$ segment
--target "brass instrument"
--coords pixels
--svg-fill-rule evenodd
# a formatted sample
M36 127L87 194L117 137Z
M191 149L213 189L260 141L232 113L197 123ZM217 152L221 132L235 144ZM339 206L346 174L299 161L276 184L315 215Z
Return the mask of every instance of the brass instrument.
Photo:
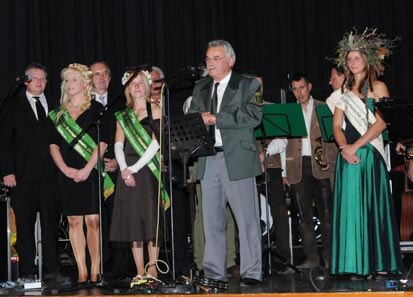
M326 144L323 139L324 138L320 137L315 140L318 142L319 142L319 146L317 146L314 150L314 158L320 170L324 171L328 169L329 165L326 156Z

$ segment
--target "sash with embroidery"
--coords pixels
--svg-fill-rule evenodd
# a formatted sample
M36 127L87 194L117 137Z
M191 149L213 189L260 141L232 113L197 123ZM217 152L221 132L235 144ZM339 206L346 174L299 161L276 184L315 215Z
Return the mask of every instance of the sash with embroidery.
M336 107L344 111L346 116L355 128L361 135L365 134L368 128L368 124L373 125L376 121L375 115L373 113L369 108L368 111L368 123L366 116L366 108L364 102L356 95L350 91L345 91L343 95L341 92L341 89L340 89L333 92L327 100L327 104L332 112L334 114L334 108ZM380 135L370 142L382 156L384 160L386 160L382 135ZM343 122L343 129L345 129L345 122Z
M134 112L131 108L127 108L114 114L117 121L121 127L125 135L135 152L141 157L145 152L152 140L152 138L144 128L139 121ZM168 194L162 182L159 167L160 162L158 153L146 165L151 171L159 182L160 186L161 193L161 199L163 207L165 211L170 207L170 199Z
M66 142L70 144L75 137L80 133L81 133L82 129L72 118L65 110L61 115L57 121L57 115L60 109L56 109L49 112L49 116L55 125L56 129ZM75 145L74 148L77 153L86 161L89 161L94 150L96 145L93 139L86 133L85 133ZM103 193L105 201L110 195L113 194L115 186L109 175L105 173L104 166L101 167L103 168L102 177L104 178L103 183L104 193ZM97 168L97 165L94 166Z

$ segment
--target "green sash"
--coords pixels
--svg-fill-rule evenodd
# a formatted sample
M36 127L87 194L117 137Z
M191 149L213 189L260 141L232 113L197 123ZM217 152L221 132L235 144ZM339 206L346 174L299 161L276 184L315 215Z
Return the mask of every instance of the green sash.
M55 125L56 129L66 142L70 144L75 137L80 133L81 133L82 129L72 118L67 111L63 112L57 121L57 116L59 109L56 109L49 112L49 116ZM74 149L84 160L89 161L94 150L96 145L93 139L92 139L86 132L76 144L75 143ZM105 171L103 166L103 171L102 175L104 178L103 183L104 191L104 195L105 201L114 191L114 184L109 175Z
M134 112L131 108L127 108L123 110L115 113L116 119L123 131L126 137L137 154L141 157L144 153L151 142L153 138L147 132L141 124L136 116ZM162 182L159 167L160 162L158 153L146 165L151 171L160 183L161 191L161 198L164 210L166 211L170 206L170 199L168 194Z

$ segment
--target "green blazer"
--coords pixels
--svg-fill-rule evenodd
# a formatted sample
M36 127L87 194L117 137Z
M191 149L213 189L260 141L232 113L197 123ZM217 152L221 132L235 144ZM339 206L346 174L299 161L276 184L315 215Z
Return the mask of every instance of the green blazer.
M258 81L253 77L232 72L231 76L223 97L219 112L216 115L216 125L221 134L224 150L225 161L230 181L239 180L256 176L261 174L258 151L255 138L254 128L260 124L262 119L262 107L260 103L255 101L256 95L260 88ZM213 81L209 76L196 83L194 89L189 113L210 111ZM203 179L207 157L199 157L197 179Z

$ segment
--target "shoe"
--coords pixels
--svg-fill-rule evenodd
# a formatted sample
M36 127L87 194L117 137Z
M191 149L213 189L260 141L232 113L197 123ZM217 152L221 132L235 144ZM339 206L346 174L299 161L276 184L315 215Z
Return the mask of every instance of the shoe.
M227 269L227 276L230 277L240 277L240 267L238 265L234 265L228 268Z
M378 273L374 275L373 278L375 280L388 280L392 277L387 273Z
M46 274L43 278L43 281L45 281L47 285L60 286L64 287L73 285L72 284L72 282L70 278L66 276L59 272L55 273L50 273Z
M203 277L194 277L193 279L193 283L198 286L198 287L204 291L209 292L208 288L214 290L214 292L220 292L217 290L227 290L228 288L228 282L223 280L213 279L205 276Z
M318 260L305 259L301 264L296 267L299 269L308 269L317 267L321 266L320 265Z
M275 272L278 274L290 274L295 273L295 270L288 266L283 266L285 267L282 267L278 270Z
M21 276L21 279L29 281L33 281L37 280L36 276L33 274L24 274L22 278Z
M367 276L361 275L351 275L350 280L355 281L359 281L368 279L367 278Z
M82 282L77 282L76 284L76 288L79 289L84 289L89 287L89 281L80 281Z
M240 283L240 287L261 287L262 285L262 281L256 279L245 277L247 278L242 278Z

